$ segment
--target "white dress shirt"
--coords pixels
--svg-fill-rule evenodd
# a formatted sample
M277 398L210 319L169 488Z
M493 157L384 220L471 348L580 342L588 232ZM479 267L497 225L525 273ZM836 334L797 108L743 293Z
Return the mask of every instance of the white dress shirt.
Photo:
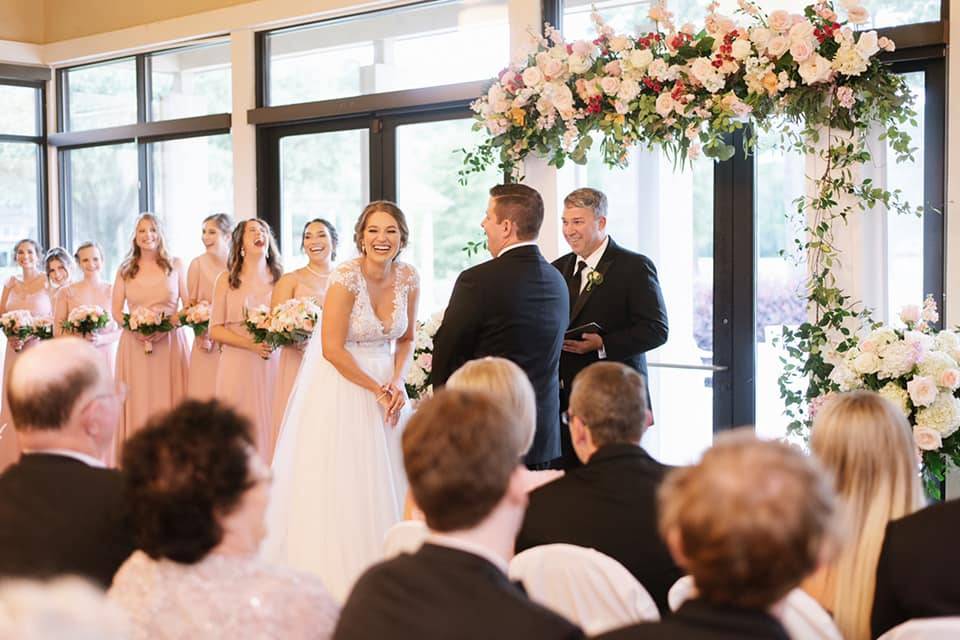
M507 561L495 552L481 545L454 537L431 531L424 542L427 543L445 547L469 553L480 557L488 561L493 564L505 574L507 574L509 569Z
M587 267L583 269L580 275L580 292L582 293L587 284L589 273L595 271L609 243L609 236L607 236L595 251L585 258L577 256L577 262L582 261L586 263Z
M102 460L75 450L65 449L50 448L48 449L23 450L23 454L39 454L63 456L77 460L91 467L100 468L107 468Z
M502 256L507 252L516 248L527 246L536 246L538 242L534 241L524 241L514 244L510 245L501 249L497 256L498 258Z

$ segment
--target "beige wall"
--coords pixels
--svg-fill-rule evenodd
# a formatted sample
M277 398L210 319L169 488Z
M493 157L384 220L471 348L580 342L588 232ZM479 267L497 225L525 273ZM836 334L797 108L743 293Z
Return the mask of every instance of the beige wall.
M6 40L31 43L44 43L44 31L45 5L44 0L0 0L0 40Z

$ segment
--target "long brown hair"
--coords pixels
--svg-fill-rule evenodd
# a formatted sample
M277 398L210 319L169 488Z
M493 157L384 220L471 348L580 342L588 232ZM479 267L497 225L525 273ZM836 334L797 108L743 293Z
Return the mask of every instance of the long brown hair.
M232 233L230 251L227 262L228 278L228 283L231 289L238 289L241 283L240 274L244 262L243 247L243 236L246 224L253 222L260 224L266 233L268 240L268 244L266 257L267 267L271 273L274 284L282 276L283 270L280 260L278 247L273 233L268 223L258 218L250 218L237 223Z
M151 213L145 212L138 217L133 232L131 241L132 247L120 267L119 273L125 281L134 278L139 271L140 265L141 251L136 241L137 229L142 221L150 221L156 228L158 237L156 262L168 276L173 271L173 261L166 249L165 240L161 223L158 217Z

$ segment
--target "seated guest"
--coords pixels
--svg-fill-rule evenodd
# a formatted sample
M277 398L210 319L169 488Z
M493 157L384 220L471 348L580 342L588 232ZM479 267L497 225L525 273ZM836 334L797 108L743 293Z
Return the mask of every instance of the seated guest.
M813 454L832 475L839 500L842 521L848 534L834 559L804 582L803 588L831 613L844 638L848 640L865 640L869 638L877 565L887 523L919 509L923 502L916 451L911 429L900 410L877 394L869 391L857 391L838 395L827 402L818 412L811 432L810 447Z
M631 572L653 597L662 615L668 614L667 591L682 575L657 532L656 492L668 468L653 459L639 444L650 419L643 376L624 364L600 361L587 367L574 380L568 412L573 447L584 466L569 470L563 478L545 485L531 493L529 507L516 543L517 552L542 544L566 543L593 548L617 560Z
M122 612L108 602L102 590L82 578L74 577L62 577L45 582L29 580L13 579L0 582L0 638L26 640L129 640L128 622Z
M507 408L517 413L519 419L516 423L521 430L521 456L525 456L533 443L537 423L535 391L528 377L520 367L511 361L501 357L486 357L468 362L455 371L446 383L446 387L455 389L483 391L493 395L502 401ZM561 470L527 471L525 475L528 490L532 490L563 475Z
M250 421L215 401L187 401L168 413L156 416L126 443L123 455L124 475L138 549L119 569L108 596L129 615L133 628L132 638L147 640L246 638L329 639L338 610L318 578L262 563L256 556L265 531L264 515L269 491L270 473L256 453Z
M520 461L521 438L516 416L500 407L493 397L484 393L446 389L424 402L408 423L402 439L404 464L414 499L424 513L430 532L426 542L415 554L404 554L370 568L357 582L344 607L334 637L339 640L390 639L444 640L529 639L547 640L583 637L579 629L563 618L531 602L520 588L510 582L506 573L514 539L527 502Z
M954 500L929 507L914 514L888 524L877 568L871 627L873 637L878 637L889 629L913 618L960 616L960 583L954 572L960 564L960 553L955 545L943 543L945 532L960 530L960 501Z
M7 399L23 452L21 459L0 475L0 577L44 578L62 574L78 574L108 587L117 569L133 550L132 536L124 517L122 481L117 471L105 469L102 460L112 447L123 400L123 389L115 388L112 376L101 354L86 341L76 338L43 341L21 354L12 371L7 389Z
M599 637L608 640L737 640L752 639L789 640L786 631L769 610L816 568L834 536L834 497L825 473L813 460L784 443L758 440L750 431L740 430L719 436L714 446L706 452L698 465L670 472L659 492L660 530L675 559L694 579L698 595L661 622L635 625Z

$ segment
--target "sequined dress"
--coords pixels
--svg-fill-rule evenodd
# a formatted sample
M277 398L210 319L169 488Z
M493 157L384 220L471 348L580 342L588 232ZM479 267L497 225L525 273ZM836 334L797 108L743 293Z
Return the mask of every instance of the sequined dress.
M252 557L230 556L212 553L196 564L186 565L164 559L154 560L141 551L135 551L120 568L108 593L109 599L125 611L131 622L131 640L199 640L227 638L234 640L316 640L331 638L340 610L318 579L313 576L266 564Z
M285 414L273 462L273 484L267 517L268 533L262 549L265 559L318 574L335 599L342 603L359 574L382 557L383 538L387 530L401 518L406 486L400 444L404 417L397 426L388 426L374 393L347 380L323 356L321 340L316 335L308 347ZM412 266L398 262L394 285L393 311L389 328L376 316L357 258L339 266L331 275L330 286L341 285L354 295L345 347L369 376L385 385L393 377L395 341L407 331L407 302L410 289L418 286L418 276Z

